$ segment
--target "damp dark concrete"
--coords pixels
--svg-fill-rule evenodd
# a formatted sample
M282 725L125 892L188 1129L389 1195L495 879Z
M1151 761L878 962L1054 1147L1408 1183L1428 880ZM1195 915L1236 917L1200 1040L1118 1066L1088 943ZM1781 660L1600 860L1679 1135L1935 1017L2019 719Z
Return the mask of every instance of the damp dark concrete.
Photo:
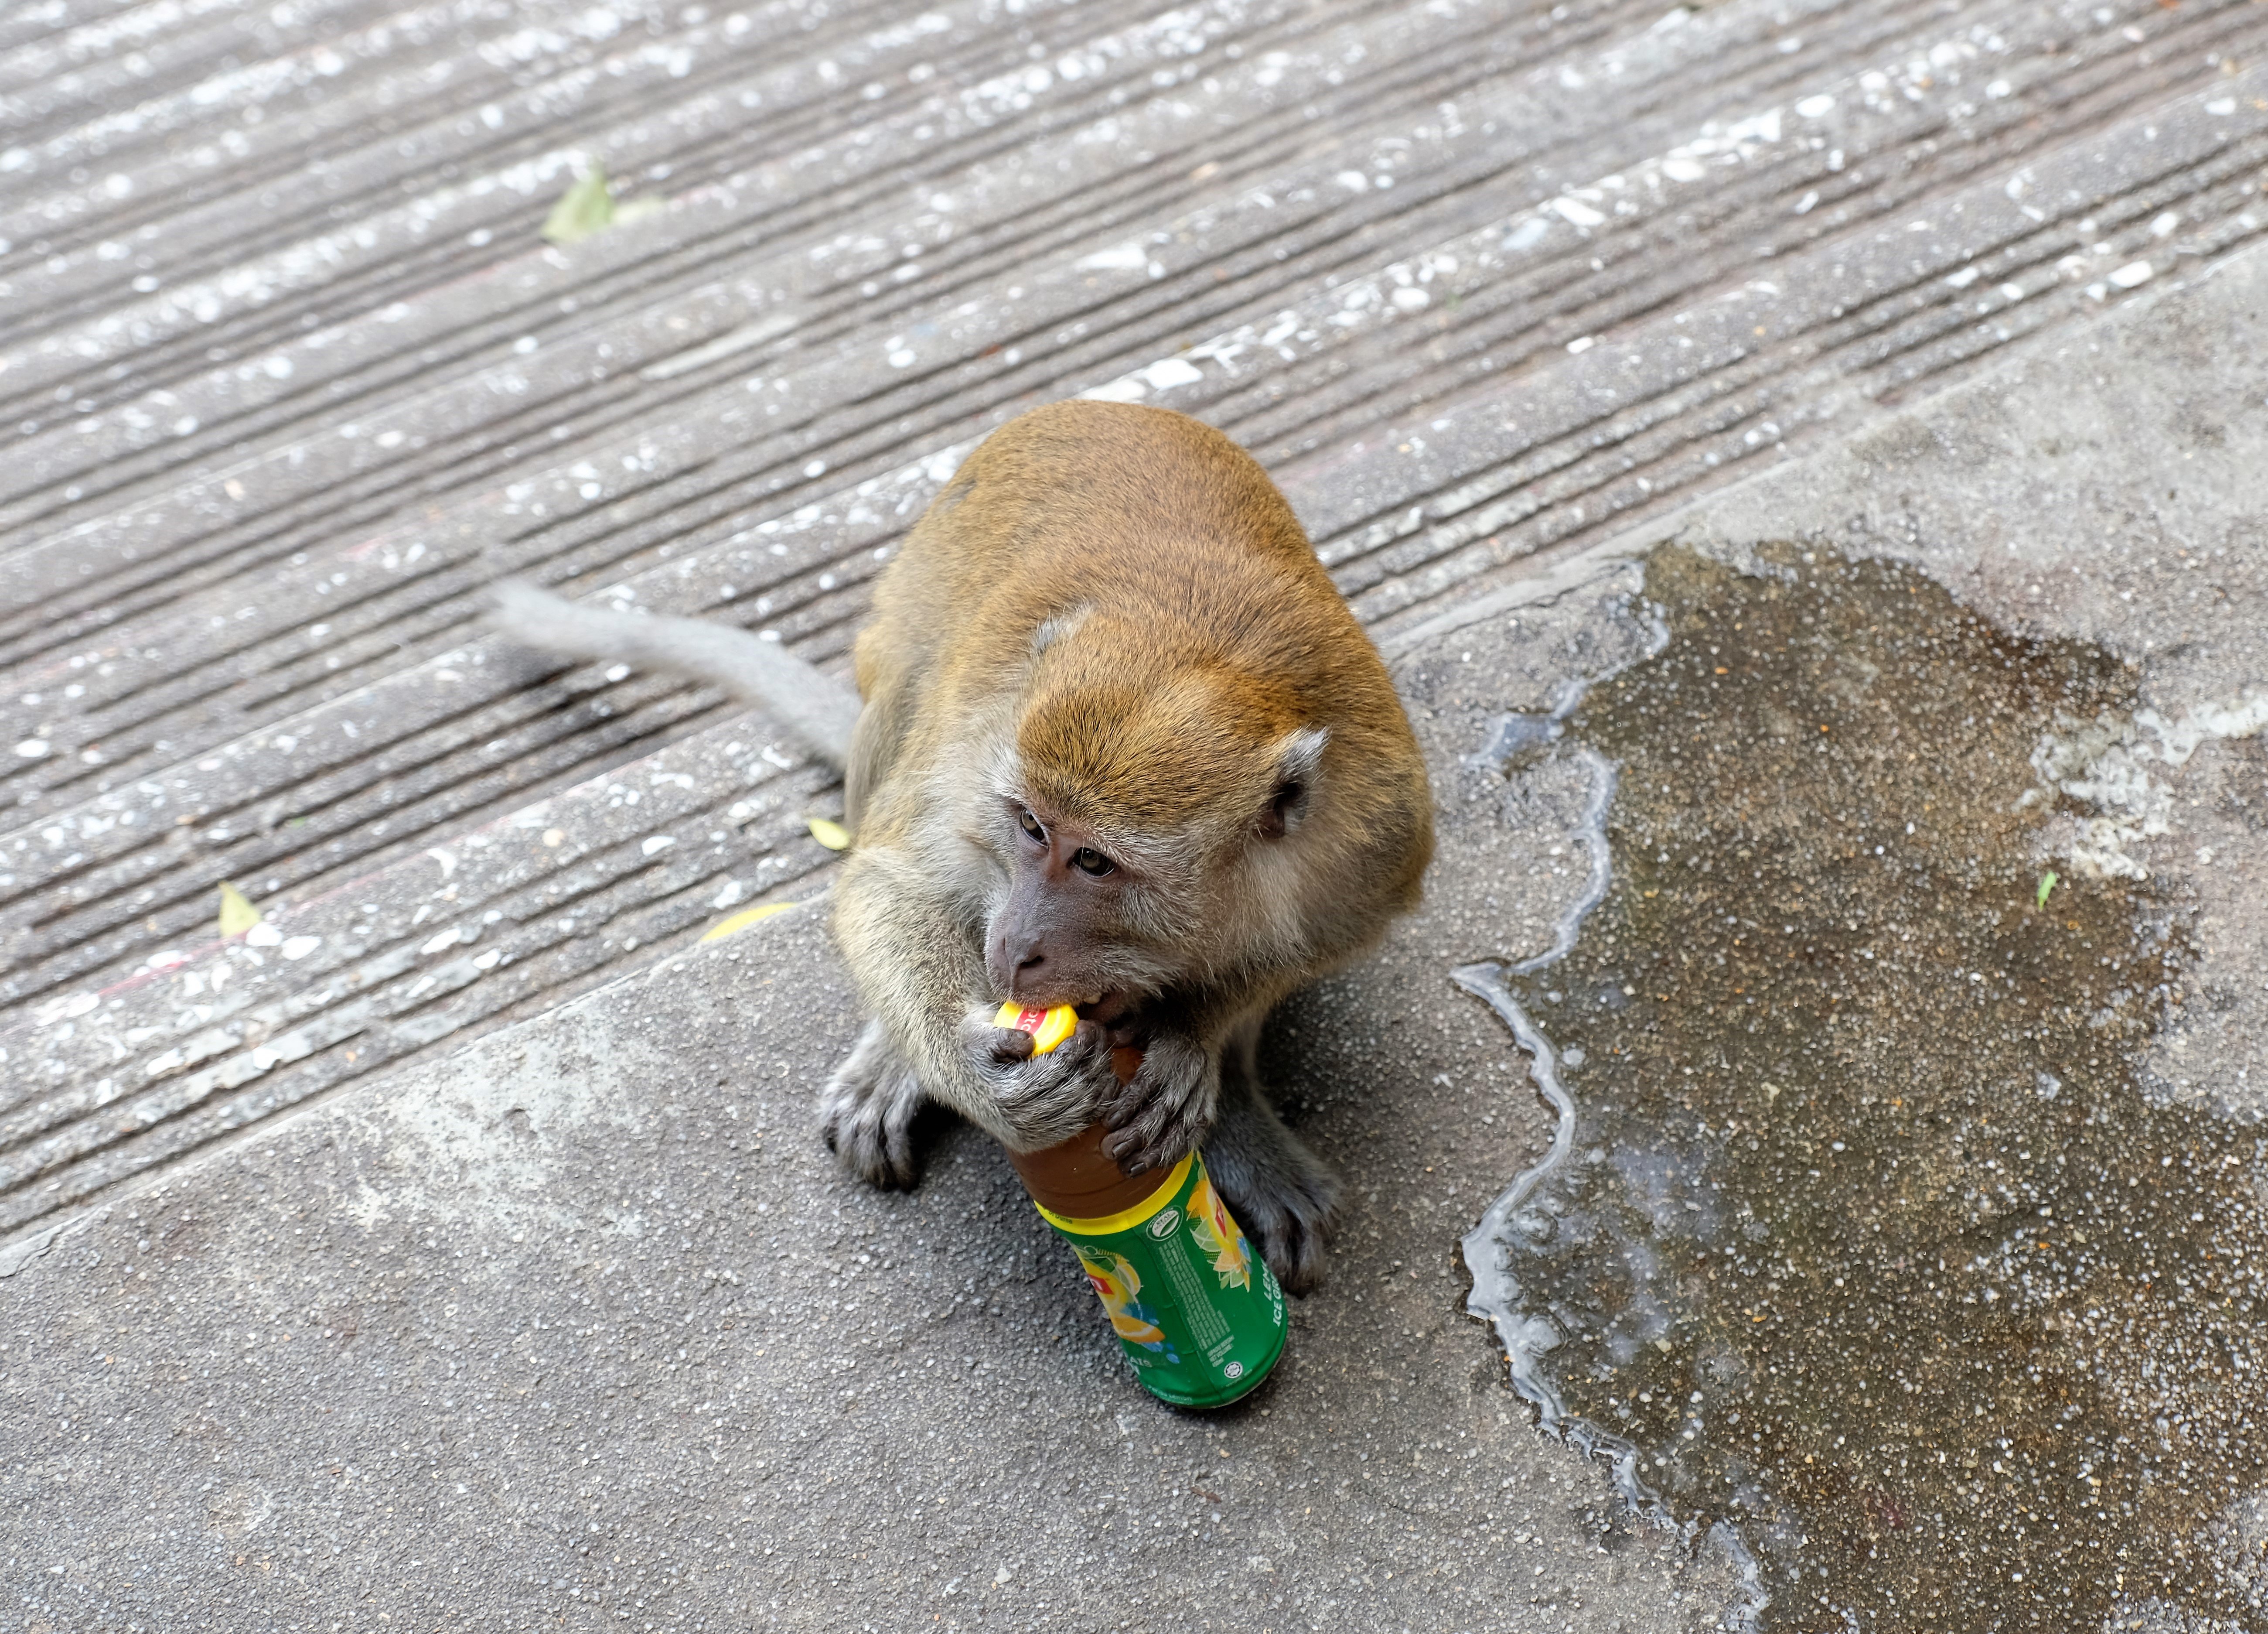
M1498 1240L1509 1303L1498 1327L1524 1341L1569 1433L1620 1458L1635 1489L1695 1527L1729 1524L1756 1556L1764 1629L2066 1631L2163 1624L2268 1629L2255 1492L2268 1459L2260 1265L2268 1247L2260 1132L2192 1108L2150 1106L2138 1089L2136 1059L2188 999L2180 917L2134 881L2060 879L2044 898L2032 750L2059 720L2130 709L2134 674L2088 646L2011 639L1908 568L1770 550L1753 577L1675 550L1651 559L1646 591L1667 626L1663 650L1591 690L1553 749L1532 726L1511 733L1512 758L1593 750L1615 765L1607 891L1564 958L1526 974L1497 972L1546 1041L1575 1105L1571 1142L1511 1212Z

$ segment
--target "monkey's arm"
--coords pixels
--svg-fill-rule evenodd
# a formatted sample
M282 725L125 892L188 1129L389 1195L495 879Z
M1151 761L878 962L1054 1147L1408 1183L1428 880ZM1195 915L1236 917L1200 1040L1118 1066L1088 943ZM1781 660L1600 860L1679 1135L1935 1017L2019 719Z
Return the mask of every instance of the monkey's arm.
M927 1092L1015 1150L1033 1150L1069 1138L1100 1117L1107 1091L1114 1085L1108 1035L1094 1023L1083 1023L1071 1039L1045 1056L1028 1058L1029 1039L993 1024L998 1002L991 997L980 950L983 911L941 893L931 869L896 846L862 846L852 853L835 894L834 927L838 943L869 1009Z
M771 642L737 627L688 618L628 613L574 603L522 581L506 580L495 586L491 618L496 627L515 640L584 659L616 661L707 680L771 713L806 747L839 772L848 766L861 702L852 690Z

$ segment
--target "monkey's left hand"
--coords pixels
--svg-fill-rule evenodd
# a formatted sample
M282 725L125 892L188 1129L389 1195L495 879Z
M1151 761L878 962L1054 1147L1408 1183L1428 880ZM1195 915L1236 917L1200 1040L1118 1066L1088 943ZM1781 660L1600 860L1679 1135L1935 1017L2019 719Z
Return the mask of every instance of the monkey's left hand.
M1213 1122L1220 1086L1219 1061L1211 1051L1185 1033L1166 1030L1150 1035L1139 1069L1107 1105L1103 1116L1111 1131L1102 1141L1103 1150L1130 1174L1169 1166L1197 1143Z

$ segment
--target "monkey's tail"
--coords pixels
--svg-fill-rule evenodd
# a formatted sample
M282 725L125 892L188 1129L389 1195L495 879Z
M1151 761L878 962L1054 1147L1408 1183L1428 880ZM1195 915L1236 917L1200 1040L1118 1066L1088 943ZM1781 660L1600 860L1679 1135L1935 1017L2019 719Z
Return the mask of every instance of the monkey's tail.
M846 767L861 703L852 690L772 642L739 628L702 620L595 608L564 599L522 580L504 580L493 587L490 618L495 627L512 640L582 659L619 662L711 682L770 713L809 750L840 772Z

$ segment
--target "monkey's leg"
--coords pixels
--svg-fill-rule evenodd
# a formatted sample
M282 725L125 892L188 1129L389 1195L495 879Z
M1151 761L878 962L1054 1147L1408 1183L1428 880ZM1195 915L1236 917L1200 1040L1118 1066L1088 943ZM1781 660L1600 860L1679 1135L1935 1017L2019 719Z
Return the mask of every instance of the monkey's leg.
M1211 1176L1286 1290L1306 1293L1316 1285L1322 1273L1324 1244L1341 1187L1336 1175L1284 1125L1268 1101L1255 1068L1260 1018L1239 1025L1222 1052L1220 1098L1215 1123L1203 1147Z
M851 1052L825 1085L819 1100L821 1131L827 1144L848 1171L878 1187L910 1187L917 1178L918 1167L911 1144L911 1124L927 1098L915 1072L898 1053L880 1021L869 1021Z

